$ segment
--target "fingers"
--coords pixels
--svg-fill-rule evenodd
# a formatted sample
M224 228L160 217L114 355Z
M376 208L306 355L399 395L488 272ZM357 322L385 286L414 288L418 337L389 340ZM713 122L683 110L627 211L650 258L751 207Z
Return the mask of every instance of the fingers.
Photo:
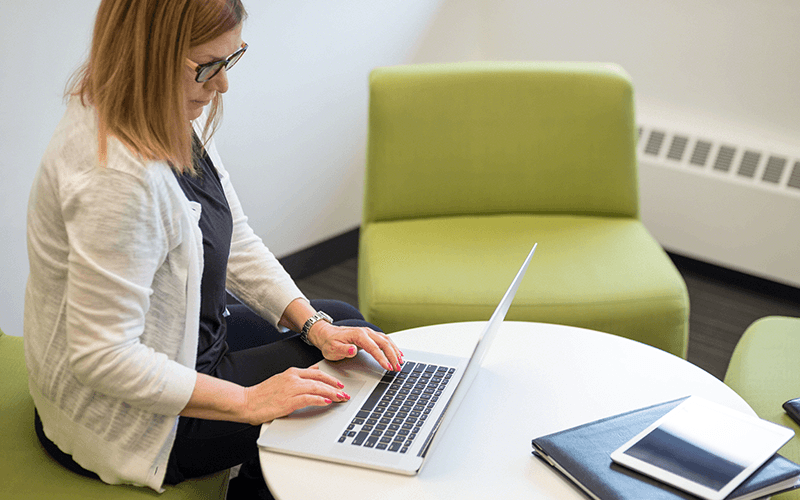
M403 362L403 356L401 352L387 334L371 331L370 335L373 340L378 346L390 364L392 371L401 371Z
M329 406L336 403L344 403L351 398L345 394L338 396L334 396L302 393L294 396L287 402L286 407L273 415L267 421L288 415L297 410L308 407L322 407Z
M384 366L388 366L389 371L400 371L402 368L402 356L399 350L389 338L387 335L377 332L370 331L369 337L373 344L363 348Z
M375 359L381 366L390 371L400 371L403 361L401 352L386 334L374 331L368 328L351 328L348 335L341 338L340 348L343 352L338 353L342 357L352 357L356 355L356 347L363 349Z
M344 390L344 385L334 377L322 371L317 367L307 369L291 368L284 373L289 378L287 382L289 386L290 396L293 401L292 406L296 409L311 405L318 406L330 405L334 402L344 402L349 400L350 396Z
M315 343L320 349L326 359L333 361L354 357L360 347L368 353L385 369L389 371L400 371L403 361L401 352L386 334L364 327L356 327L338 326L325 322L318 322L312 329L309 336L313 333L315 337Z
M244 403L247 414L246 420L254 425L269 421L289 414L298 409L309 406L325 406L350 400L350 396L345 392L343 384L334 377L316 368L304 369L290 368L285 371L273 376L254 386L247 387L244 391L245 399Z
M310 380L315 380L326 384L339 390L344 388L344 385L336 378L320 370L318 365L315 365L307 369L292 368L291 370L295 372L298 377Z

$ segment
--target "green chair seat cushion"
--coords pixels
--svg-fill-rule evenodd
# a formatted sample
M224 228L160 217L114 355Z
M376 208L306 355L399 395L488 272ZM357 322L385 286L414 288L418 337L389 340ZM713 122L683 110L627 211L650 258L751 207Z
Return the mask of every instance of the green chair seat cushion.
M800 364L797 357L800 352L800 318L772 316L760 319L752 324L745 332L737 344L728 367L724 381L743 398L760 417L792 429L800 434L800 427L782 410L782 404L789 399L800 397ZM787 458L800 464L800 436L796 434L779 452ZM785 499L791 498L800 499L800 490L773 497L774 498Z
M66 469L50 457L42 447L34 431L34 405L29 393L22 338L6 335L0 332L0 399L2 422L0 429L0 442L2 446L0 457L0 482L2 490L10 498L27 499L96 500L130 500L152 498L165 500L216 499L223 500L226 496L229 473L225 471L207 477L186 481L176 486L168 486L162 495L148 488L123 485L112 486L95 479L85 478Z
M539 242L539 246L506 319L573 325L616 334L652 345L685 358L687 341L688 297L685 284L669 258L638 219L564 215L497 215L490 216L451 217L375 222L362 227L359 255L359 306L368 319L388 332L436 323L488 319L534 242Z

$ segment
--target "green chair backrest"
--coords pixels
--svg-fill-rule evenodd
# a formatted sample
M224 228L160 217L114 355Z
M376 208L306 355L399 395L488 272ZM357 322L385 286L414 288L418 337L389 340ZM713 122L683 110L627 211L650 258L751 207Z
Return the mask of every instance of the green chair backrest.
M522 213L571 214L638 217L638 183L636 169L636 139L632 85L627 74L616 65L596 63L483 62L400 66L376 69L371 73L367 165L363 223L425 217Z

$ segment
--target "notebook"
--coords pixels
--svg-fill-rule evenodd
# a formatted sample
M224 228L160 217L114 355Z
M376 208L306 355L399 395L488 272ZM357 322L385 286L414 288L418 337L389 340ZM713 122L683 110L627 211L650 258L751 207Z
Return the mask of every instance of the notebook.
M467 358L407 349L403 349L405 362L401 372L388 372L362 350L353 358L336 362L322 361L320 368L343 382L352 399L348 403L305 408L272 422L257 440L259 446L271 451L409 475L418 474L430 454L434 445L456 413L505 317L537 246L535 243L479 337L471 356Z

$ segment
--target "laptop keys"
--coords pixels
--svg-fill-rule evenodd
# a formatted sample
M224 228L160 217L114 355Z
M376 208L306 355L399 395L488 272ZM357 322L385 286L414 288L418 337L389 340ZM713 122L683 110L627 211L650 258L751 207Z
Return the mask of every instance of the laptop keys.
M454 368L407 361L400 372L387 372L367 399L339 439L338 443L348 443L353 445L406 454L424 424L428 415L455 371Z

